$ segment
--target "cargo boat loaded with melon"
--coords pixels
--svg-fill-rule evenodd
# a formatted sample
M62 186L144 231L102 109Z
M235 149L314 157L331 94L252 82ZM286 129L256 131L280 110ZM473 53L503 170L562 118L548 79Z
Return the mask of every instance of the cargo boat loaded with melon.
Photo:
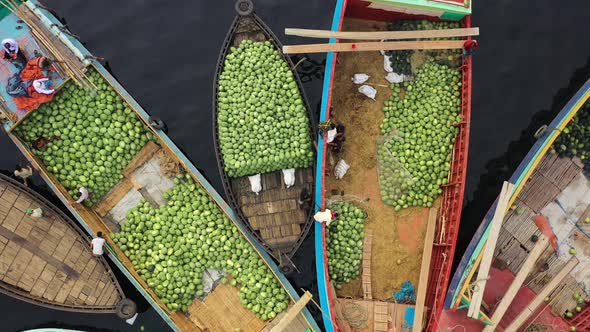
M101 232L105 235L109 256L173 329L179 331L195 331L200 330L223 331L231 330L258 331L278 323L299 297L269 257L239 222L233 212L192 164L117 81L67 30L54 16L35 1L28 1L15 7L0 20L0 31L7 35L15 35L27 56L33 57L34 50L56 60L53 80L56 92L52 100L31 111L23 112L16 109L9 96L3 95L2 111L9 120L3 123L8 135L89 234ZM319 330L305 308L292 314L291 328ZM80 187L86 187L92 196L80 204L75 202ZM41 137L51 139L44 149L33 148L32 142ZM8 63L0 71L3 81L15 73Z
M316 203L338 213L329 225L316 223L316 260L319 293L327 331L385 331L410 329L436 331L450 273L463 200L470 121L471 55L466 56L457 50L388 51L328 53L325 71L320 123L328 121L342 125L345 138L340 152L327 143L325 137L320 135L316 173ZM425 30L470 27L470 6L462 1L437 2L384 0L337 0L331 31ZM335 173L342 160L350 166L345 176L338 180ZM377 92L373 99L361 94L360 90ZM417 289L413 297L409 282ZM330 43L342 42L331 38Z

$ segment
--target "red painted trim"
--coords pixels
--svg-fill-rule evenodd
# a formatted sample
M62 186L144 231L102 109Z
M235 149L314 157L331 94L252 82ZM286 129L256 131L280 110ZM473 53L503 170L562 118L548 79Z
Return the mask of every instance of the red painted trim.
M425 15L418 15L389 11L381 9L369 8L370 2L366 1L358 0L348 0L349 4L347 10L348 12L346 16L356 18L370 20L385 21L389 22L402 19L422 19L434 21L439 21L441 20L437 17Z
M462 103L461 110L463 124L461 126L455 144L451 170L451 183L457 183L457 185L444 187L442 197L442 218L447 221L445 226L442 245L433 245L432 260L427 291L427 306L433 309L428 320L427 331L436 331L449 281L458 233L463 203L468 154L471 108L472 64L472 55L463 59ZM465 27L471 27L471 16L466 16L464 20ZM435 239L441 239L441 230L437 229Z

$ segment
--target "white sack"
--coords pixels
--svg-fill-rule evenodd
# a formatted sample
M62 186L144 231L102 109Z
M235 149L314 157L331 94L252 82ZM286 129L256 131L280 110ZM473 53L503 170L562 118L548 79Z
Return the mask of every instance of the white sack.
M324 221L328 227L332 220L332 214L331 210L327 209L323 210L325 211L318 211L314 216L314 220L316 220L317 222L324 223Z
M370 86L366 85L363 85L357 90L361 93L374 100L375 100L376 94L377 94L377 90L374 88Z
M328 130L327 133L327 143L329 143L333 142L334 139L337 134L337 128L333 128L335 129Z
M289 169L286 169L282 170L284 181L286 188L289 188L294 185L295 181L295 169L293 168Z
M384 70L389 73L393 72L393 68L391 67L391 63L390 56L383 54L384 60Z
M403 74L399 74L392 72L391 72L387 74L386 79L388 82L393 83L400 83L404 81L405 77L405 75Z
M344 160L345 159L341 159L337 164L335 167L334 172L336 179L341 179L347 172L350 167Z
M255 174L257 175L249 176L248 177L248 178L250 182L252 192L256 193L258 195L261 190L262 190L261 179L261 175L259 174Z
M352 78L353 83L356 84L361 84L366 82L369 78L368 74L360 73L358 74L354 74L354 76Z

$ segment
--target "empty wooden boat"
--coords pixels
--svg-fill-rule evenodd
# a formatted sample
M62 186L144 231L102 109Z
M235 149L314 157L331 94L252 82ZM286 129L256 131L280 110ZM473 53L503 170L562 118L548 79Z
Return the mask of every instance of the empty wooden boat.
M535 135L537 140L509 179L514 188L505 195L507 204L501 204L503 195L491 206L469 244L450 283L439 325L441 329L463 326L470 331L532 331L538 328L553 331L588 331L590 327L590 203L590 181L588 177L590 166L586 157L590 109L590 80L587 80L549 124L540 128Z
M93 257L89 244L89 237L79 229L73 221L47 200L31 189L5 176L0 173L0 292L17 299L58 310L98 313L114 313L118 304L124 297L122 290L107 262L103 257ZM27 214L27 209L43 209L43 217L35 218Z
M247 228L273 257L279 261L284 272L293 270L289 259L299 247L312 225L314 178L313 161L315 124L298 75L290 58L281 53L281 43L269 28L253 11L252 1L241 0L236 3L237 15L230 28L220 54L214 82L213 116L214 139L218 164L227 199ZM235 102L241 96L250 92L274 77L273 68L267 68L269 59L259 59L254 65L263 69L246 80L233 80L230 72L241 69L230 63L235 51L245 41L252 41L256 43L269 42L276 53L275 62L285 62L291 75L286 77L295 81L291 86L283 86L283 75L276 90L254 92L256 108L251 109L242 100ZM269 118L263 110L268 105L264 100L282 97L285 91L292 93L296 102L277 103L276 112ZM286 187L280 167L272 165L278 157L277 164L286 165L285 168L296 168L294 185ZM294 127L295 115L305 118L305 129L289 136L284 132ZM260 173L262 190L257 194L252 191L249 176ZM301 158L304 153L308 162L303 165L288 159ZM292 111L297 101L302 109L296 113ZM299 197L309 195L309 200L303 205ZM243 165L237 169L232 166L235 160ZM265 127L263 135L255 129ZM235 89L233 98L228 90ZM226 87L219 87L226 81Z

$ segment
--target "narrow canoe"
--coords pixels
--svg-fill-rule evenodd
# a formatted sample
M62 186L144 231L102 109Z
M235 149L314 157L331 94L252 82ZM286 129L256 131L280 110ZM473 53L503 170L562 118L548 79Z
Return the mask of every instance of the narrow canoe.
M298 74L290 58L282 53L282 44L266 24L254 13L251 1L241 0L236 3L237 15L228 32L219 57L214 83L213 102L213 125L216 153L219 169L227 199L232 207L251 233L273 257L281 263L281 269L286 272L293 270L290 259L299 247L309 231L313 222L313 201L308 207L299 207L298 200L300 194L304 189L311 195L314 189L314 171L312 166L305 168L297 168L295 174L295 184L289 188L285 186L281 170L261 174L262 191L257 195L251 191L248 176L234 177L228 176L220 142L219 131L219 80L224 68L225 61L232 47L238 47L243 40L250 40L259 42L269 41L287 64L292 72L304 104L305 110L309 119L309 134L315 142L315 129L316 125Z
M0 292L23 301L53 309L80 312L103 313L115 313L118 302L124 298L121 288L104 257L93 257L89 244L89 237L68 217L55 206L33 190L1 174L0 175ZM33 218L24 213L29 209L41 208L45 215L40 218Z
M8 13L0 21L0 30L7 35L14 35L29 56L34 50L60 58L61 62L55 65L60 76L54 80L57 92L53 100L33 111L19 112L1 90L3 101L1 109L11 121L5 122L4 127L11 139L84 228L91 234L101 232L105 235L113 261L174 331L225 331L237 329L244 331L258 331L282 318L282 314L273 320L263 320L241 304L239 294L240 288L227 284L218 284L207 294L192 298L186 312L170 310L156 290L163 294L163 284L172 285L167 282L149 285L141 275L150 269L145 266L137 270L132 261L137 261L131 250L140 247L126 248L113 240L128 219L128 211L141 205L152 213L166 204L167 197L163 194L180 183L194 182L205 194L194 206L206 199L208 206L230 221L232 233L246 245L242 250L253 251L265 270L270 269L271 274L278 282L278 290L283 289L289 294L286 299L290 308L300 298L271 259L237 220L233 212L196 168L143 109L81 43L70 34L60 21L36 1L32 0L24 3L14 10L28 23L24 25L14 13ZM132 142L111 151L108 159L104 152L94 155L87 150L73 154L78 161L69 173L62 170L63 166L44 152L32 151L31 138L38 135L45 137L60 136L54 130L65 123L73 125L74 116L89 109L86 105L95 105L100 112L113 112L119 119L112 120L102 117L92 124L95 132L103 135L103 144L112 144L107 135L117 140L132 137ZM73 183L88 181L90 176L106 171L106 166L116 170L111 179L95 178L86 184L100 193L106 186L107 194L90 197L89 204L75 204L72 195L77 193ZM319 330L306 308L296 313L291 326L297 329ZM62 146L61 151L72 151L80 146L74 144L67 130L61 130L62 138L49 144L49 152L56 151L52 146ZM79 71L85 72L96 87L82 90L74 83L73 77L81 77ZM34 127L30 125L44 116L48 111L61 121L52 125ZM124 124L125 130L120 130L106 124L126 118L129 123L139 124L140 129ZM0 77L4 80L13 74L13 67L4 64ZM72 178L70 172L83 172L98 166L100 171ZM176 232L164 235L169 237L191 231L177 228ZM167 273L166 280L175 277L158 265L156 271ZM178 285L178 289L168 288L168 295L181 293ZM45 35L41 47L34 35ZM173 181L180 172L185 174L182 180ZM96 142L87 144L94 149L101 147ZM67 98L68 93L78 95L72 101ZM214 232L212 226L199 232ZM165 260L167 256L161 253L156 258ZM77 105L78 112L72 112L71 105ZM166 264L177 265L169 257ZM116 100L116 106L104 106ZM152 224L152 232L160 229ZM84 126L84 118L77 125ZM137 142L146 142L143 146L138 146ZM96 96L91 92L98 89Z
M537 139L534 144L508 181L514 185L496 244L493 260L484 292L479 321L467 317L467 310L458 310L470 307L471 297L468 287L475 281L489 234L491 222L497 208L498 200L491 206L469 244L450 283L440 324L441 329L462 324L469 330L491 329L490 325L495 324L500 332L507 328L525 308L541 292L548 291L537 308L532 308L532 318L510 328L521 330L532 324L539 326L553 326L554 330L567 330L573 325L579 332L590 329L590 311L587 304L590 299L588 291L590 277L588 264L590 251L590 202L587 190L590 186L585 163L577 156L556 154L556 142L575 116L590 111L590 80L587 80L545 129L536 133ZM545 216L556 239L557 252L551 244L546 246L527 275L526 281L503 316L493 317L496 312L492 308L496 307L515 277L522 269L543 233L534 221L540 215ZM556 288L545 290L545 286L563 270L567 271ZM563 317L567 311L572 312L574 317L568 320ZM567 267L571 260L574 265L572 271ZM576 307L584 310L578 314Z
M343 179L335 181L332 172L334 160L340 156L331 156L323 137L319 138L316 171L316 201L321 208L329 207L330 202L350 199L369 213L365 226L365 234L372 233L372 240L365 242L373 244L363 249L372 259L362 259L362 275L343 285L343 289L337 291L332 285L328 267L326 228L325 224L315 223L316 266L319 292L327 332L352 327L342 314L343 308L355 308L356 315L367 314L366 321L355 328L362 330L400 328L413 323L414 306L389 303L389 299L401 286L403 281L410 280L417 289L421 287L426 289L424 325L427 331L435 331L451 270L463 199L469 138L471 83L471 57L456 58L462 86L459 92L461 99L457 112L462 119L455 124L458 130L452 146L450 169L446 185L439 186L442 191L431 208L436 214L436 226L430 266L426 285L416 285L421 273L420 264L426 226L430 213L428 208L418 207L402 208L399 212L381 202L376 148L382 114L383 102L391 94L384 69L383 56L376 52L349 52L343 53L328 53L324 78L320 122L330 120L344 124L346 128L346 140L341 157L352 167ZM376 31L388 29L386 23L401 20L417 20L440 21L439 17L417 14L420 10L409 7L400 2L393 4L355 0L339 0L336 4L331 30L336 31ZM351 82L351 77L359 72L369 74L369 84L377 90L376 102L356 93L359 87ZM461 14L452 18L459 19L462 27L470 27L470 15ZM443 11L431 11L422 14L443 13ZM339 298L337 292L351 298ZM364 117L354 116L359 112L364 112ZM340 42L331 38L330 43ZM388 314L393 320L388 322Z

